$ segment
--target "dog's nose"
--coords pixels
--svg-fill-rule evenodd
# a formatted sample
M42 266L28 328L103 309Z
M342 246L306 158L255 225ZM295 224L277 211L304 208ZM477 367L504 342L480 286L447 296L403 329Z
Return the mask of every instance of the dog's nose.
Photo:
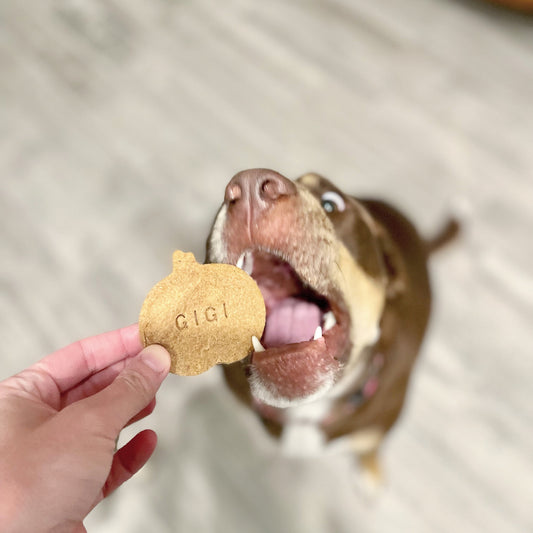
M294 183L275 171L263 169L254 169L241 172L234 176L228 184L225 193L225 202L230 205L239 205L246 209L253 206L264 210L281 198L296 194L296 187Z

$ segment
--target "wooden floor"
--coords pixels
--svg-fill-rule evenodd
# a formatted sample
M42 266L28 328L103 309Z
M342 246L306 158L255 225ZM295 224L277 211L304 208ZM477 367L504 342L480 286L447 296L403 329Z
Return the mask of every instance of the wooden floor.
M310 170L321 172L348 192L386 197L408 211L424 233L430 235L451 210L460 213L465 227L461 242L436 257L432 267L436 296L433 324L411 390L406 414L384 450L388 485L372 500L357 487L358 474L349 456L329 452L314 458L285 457L267 437L253 416L239 407L222 385L217 368L198 378L167 378L150 424L160 433L160 446L150 466L93 513L86 523L91 533L200 532L376 533L399 532L522 533L533 530L533 148L533 20L472 0L271 0L265 3L248 0L128 0L41 0L37 2L0 1L0 337L3 342L0 377L7 377L49 352L79 338L135 322L146 291L169 272L174 248L192 251L203 260L205 238L227 181L238 170L266 165L292 178Z

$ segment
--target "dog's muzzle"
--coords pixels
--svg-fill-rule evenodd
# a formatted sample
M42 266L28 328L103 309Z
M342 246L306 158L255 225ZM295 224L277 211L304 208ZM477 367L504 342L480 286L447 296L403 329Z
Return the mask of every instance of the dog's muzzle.
M234 264L245 270L257 283L264 298L267 314L265 330L261 339L253 338L254 350L244 361L252 392L257 400L280 408L315 399L329 390L338 379L350 347L350 318L343 297L334 281L338 275L335 251L335 231L317 200L303 187L272 171L259 169L239 173L227 184L224 203L218 214L208 241L208 261Z

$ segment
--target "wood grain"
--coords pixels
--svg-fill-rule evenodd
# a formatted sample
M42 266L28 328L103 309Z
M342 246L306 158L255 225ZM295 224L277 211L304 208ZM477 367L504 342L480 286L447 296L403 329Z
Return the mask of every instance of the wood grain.
M93 532L381 532L385 531L519 533L532 529L533 434L531 324L533 317L532 239L533 215L533 19L477 1L309 0L254 2L246 0L175 0L131 1L47 0L31 2L0 1L0 336L3 341L0 377L6 377L55 349L77 339L135 322L146 291L166 275L172 251L178 247L203 259L205 239L229 177L245 167L271 167L292 178L311 170L322 173L350 193L384 197L410 213L424 233L431 235L450 210L459 210L464 225L461 242L435 257L432 267L436 298L431 330L413 381L407 412L387 444L384 462L387 486L372 506L356 488L358 475L349 455L333 452L303 459L284 456L265 436L254 416L240 408L222 385L216 368L199 378L168 377L159 395L157 409L148 424L160 433L159 451L146 469L91 515L86 526Z

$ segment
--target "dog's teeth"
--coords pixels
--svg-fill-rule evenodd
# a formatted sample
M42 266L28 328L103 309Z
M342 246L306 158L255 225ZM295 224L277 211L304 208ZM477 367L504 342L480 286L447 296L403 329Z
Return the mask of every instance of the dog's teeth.
M264 352L265 350L258 338L256 336L252 336L252 344L255 352Z
M322 327L321 326L317 326L317 327L314 334L313 340L317 340L323 337Z
M244 254L243 263L244 263L242 268L245 272L251 276L253 271L253 266L254 262L253 259L253 255L251 252L247 252Z
M323 315L323 328L324 332L325 332L333 328L337 323L335 316L332 311L329 311Z
M236 264L237 267L245 271L249 275L251 276L253 271L253 256L252 252L248 251L242 253L239 257Z

